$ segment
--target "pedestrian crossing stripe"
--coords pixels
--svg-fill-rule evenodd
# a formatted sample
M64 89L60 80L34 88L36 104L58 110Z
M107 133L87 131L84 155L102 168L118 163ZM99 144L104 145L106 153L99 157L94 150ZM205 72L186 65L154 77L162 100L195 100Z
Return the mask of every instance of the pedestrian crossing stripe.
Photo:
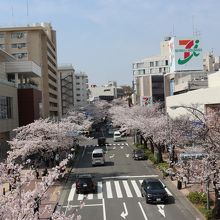
M128 146L128 143L109 143L104 145L107 147L110 146ZM101 147L98 145L86 145L84 146L89 148L92 147Z
M142 197L140 187L143 180L116 180L112 181L108 180L110 181L99 181L97 184L97 192L98 193L94 194L91 193L87 195L81 194L76 194L76 186L75 182L72 186L67 200L70 202L74 200L74 199L80 201L86 198L86 199L90 200L95 199L103 199L104 197L108 199L117 198L121 198L125 197L129 198L138 197L138 198ZM172 193L166 188L165 188L169 196L172 196Z

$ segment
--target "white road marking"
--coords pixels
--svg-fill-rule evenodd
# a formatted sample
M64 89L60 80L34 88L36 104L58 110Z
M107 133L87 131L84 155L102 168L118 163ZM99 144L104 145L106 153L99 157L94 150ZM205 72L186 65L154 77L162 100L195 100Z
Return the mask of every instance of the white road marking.
M122 194L120 186L119 181L114 181L115 186L116 190L116 193L118 198L122 198L123 197Z
M103 197L102 186L102 182L98 182L98 186L97 184L98 188L98 199L102 199Z
M165 189L166 191L169 196L173 196L171 192L167 189L167 186ZM160 179L160 183L161 182L164 187L165 185Z
M121 146L119 147L122 149L125 147Z
M135 180L131 180L131 182L135 191L135 192L137 196L138 197L142 197L141 194L140 190Z
M158 175L143 175L141 176L117 176L105 177L101 178L104 180L111 179L121 179L136 178L149 178L158 177Z
M93 199L93 194L91 192L89 195L88 193L87 199L89 200Z
M106 215L105 202L104 198L102 199L103 209L103 220L106 220Z
M124 180L122 181L125 189L126 195L127 193L127 197L133 197L133 196L130 189L127 181Z
M78 196L78 200L81 200L79 201L83 200L84 196L84 194L79 194Z
M142 184L143 180L139 180L140 184Z
M114 158L115 154L113 154L109 156L110 160L112 158Z
M158 210L165 219L165 216L164 205L157 205L158 209Z
M107 194L107 198L113 198L112 192L111 185L110 181L108 181L106 182Z
M138 204L141 210L145 220L149 220L148 219L145 212L144 211L144 210L140 202L138 202Z
M92 207L99 206L103 206L103 204L86 204L82 207ZM70 205L67 207L74 208L80 207L80 205ZM65 208L66 207L68 206L61 206Z
M84 147L84 151L83 149L82 157L80 158L83 158L85 153L86 147L85 145Z
M74 183L71 188L68 198L68 202L73 200L74 195L76 190L76 184Z
M127 158L131 155L128 154L125 154Z
M126 219L126 216L128 216L128 212L127 209L126 204L127 203L123 202L124 210L121 214L121 217L125 219Z

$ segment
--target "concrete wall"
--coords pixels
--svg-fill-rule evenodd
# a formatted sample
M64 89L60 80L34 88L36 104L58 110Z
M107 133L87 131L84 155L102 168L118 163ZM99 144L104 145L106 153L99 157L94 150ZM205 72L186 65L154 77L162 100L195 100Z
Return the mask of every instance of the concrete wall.
M16 88L12 86L6 85L0 82L0 96L3 96L12 97L12 118L10 119L0 119L0 133L7 132L13 130L13 129L18 127L18 109L17 92L17 88Z
M174 110L171 109L172 106L182 106L180 105L188 106L197 105L197 108L203 112L204 114L205 112L205 105L210 104L219 104L220 102L220 86L215 86L217 87L213 87L204 89L200 89L188 92L183 94L166 97L166 103L167 113L172 117L177 117L181 115L189 113L186 109L182 108L178 108Z

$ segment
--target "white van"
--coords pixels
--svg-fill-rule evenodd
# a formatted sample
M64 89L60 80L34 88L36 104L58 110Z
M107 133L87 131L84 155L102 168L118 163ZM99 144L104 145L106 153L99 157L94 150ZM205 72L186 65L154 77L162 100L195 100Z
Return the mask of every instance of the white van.
M104 165L105 163L105 154L103 150L104 149L97 148L99 149L94 149L92 153L92 163L93 167L95 165L100 165L98 164Z
M120 141L121 139L121 135L120 131L115 131L113 135L113 140L116 141Z

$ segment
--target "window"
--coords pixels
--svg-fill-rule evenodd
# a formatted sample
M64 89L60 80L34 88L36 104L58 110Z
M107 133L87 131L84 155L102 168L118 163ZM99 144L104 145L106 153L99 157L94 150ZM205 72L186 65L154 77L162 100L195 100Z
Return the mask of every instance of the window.
M80 96L80 94L76 94L76 96Z
M12 54L15 58L19 59L23 59L21 58L27 57L27 53L14 53Z
M20 48L18 49L25 47L26 47L26 43L14 43L16 44L12 44L11 47L12 48Z
M22 32L15 32L11 33L11 38L16 38L20 39L24 37L24 33Z
M76 85L80 85L80 82L77 82Z
M150 67L153 67L154 66L154 62L150 62Z
M165 65L168 66L168 60L165 60Z
M5 49L5 48L4 44L0 44L0 49Z
M4 33L0 33L0 38L4 38L5 34L4 36Z
M12 118L12 97L10 97L0 96L0 119L7 119Z
M80 102L82 100L77 99L77 102Z
M76 88L76 90L80 90L80 88Z

